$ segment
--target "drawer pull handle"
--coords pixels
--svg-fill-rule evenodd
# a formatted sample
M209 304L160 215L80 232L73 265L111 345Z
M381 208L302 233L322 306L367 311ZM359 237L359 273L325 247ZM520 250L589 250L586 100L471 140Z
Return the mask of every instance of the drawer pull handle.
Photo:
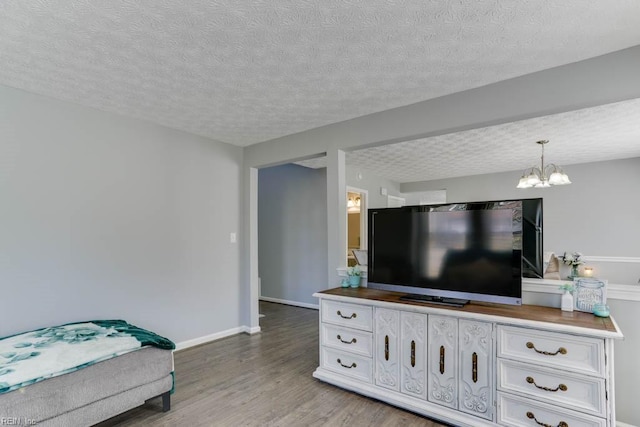
M534 349L537 353L550 356L554 356L560 354L564 355L567 354L567 350L563 347L561 347L555 352L551 352L543 351L536 349L534 344L531 342L526 342L526 347L530 349Z
M350 369L352 368L356 368L357 366L355 362L354 362L350 365L346 365L342 363L340 359L338 357L337 362L337 363L341 365L342 367Z
M342 339L340 335L337 335L337 339L343 343L348 344L355 344L357 342L356 338L352 338L350 341L346 341Z
M413 367L415 367L415 342L413 339L411 342L411 360L410 360L412 368Z
M350 319L358 317L356 313L352 313L352 315L348 316L344 316L339 309L337 312L337 315L345 319Z
M478 359L477 354L475 351L472 355L472 379L474 383L477 383L478 379Z
M533 419L538 425L545 427L553 427L555 426L553 426L549 424L543 423L537 420L535 416L532 412L527 412L526 415L529 419ZM560 421L555 427L565 427L570 427L569 426L566 422L562 421Z
M535 381L532 377L531 378L530 376L526 378L527 383L532 384L539 389L552 392L563 391L563 392L568 390L568 387L564 384L560 384L554 389L542 386L537 385Z
M440 349L440 358L439 369L441 374L444 374L445 370L445 350L444 346L441 346Z
M389 336L387 335L385 335L385 346L384 350L385 354L385 360L388 361L389 359Z

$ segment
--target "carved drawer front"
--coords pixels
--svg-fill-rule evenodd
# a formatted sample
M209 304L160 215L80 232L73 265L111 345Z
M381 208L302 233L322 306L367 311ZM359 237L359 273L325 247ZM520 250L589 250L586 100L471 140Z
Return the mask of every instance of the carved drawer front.
M322 366L328 370L366 382L371 383L373 371L372 366L372 359L347 352L324 347L322 349L321 362Z
M375 353L374 357L375 361L375 381L376 385L393 390L398 391L400 386L399 370L400 358L399 335L400 331L400 312L396 310L376 308L375 313Z
M513 392L538 398L544 401L554 402L558 405L600 416L606 416L605 399L605 381L601 378L590 377L586 375L559 371L555 369L545 368L526 363L522 363L504 360L498 360L498 389L507 392Z
M368 357L372 357L372 348L373 344L372 333L326 324L322 324L322 345L338 349L343 351L347 351Z
M427 314L401 312L401 373L401 392L422 399L426 399L427 353Z
M490 420L493 420L494 384L494 349L492 337L492 323L459 319L459 330L459 410L477 416Z
M322 321L325 322L371 332L372 330L372 317L373 308L369 306L365 306L334 301L322 301Z
M578 412L565 409L557 406L535 401L527 398L505 394L499 392L497 404L498 406L498 416L497 420L498 424L506 426L527 427L545 426L554 427L607 427L606 419L592 416Z
M457 363L458 357L458 319L453 317L436 315L428 315L428 353L427 363L428 367L427 376L427 399L431 402L452 408L458 408L458 367Z
M520 361L528 361L546 366L551 366L592 375L604 376L604 340L600 339L576 336L568 334L532 330L523 328L504 326L498 326L498 357L507 358Z

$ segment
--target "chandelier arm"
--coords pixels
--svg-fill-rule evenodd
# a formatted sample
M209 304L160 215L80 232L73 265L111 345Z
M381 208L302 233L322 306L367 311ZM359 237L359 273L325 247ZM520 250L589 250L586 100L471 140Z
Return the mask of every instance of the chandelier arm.
M549 177L551 173L561 171L561 168L555 164L553 163L549 163L545 168L545 174L548 178Z

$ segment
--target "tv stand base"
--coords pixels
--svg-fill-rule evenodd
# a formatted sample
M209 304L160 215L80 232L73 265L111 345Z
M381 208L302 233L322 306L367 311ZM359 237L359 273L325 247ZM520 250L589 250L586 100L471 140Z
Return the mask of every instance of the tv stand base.
M455 307L462 307L469 303L469 300L462 299L433 296L416 294L407 294L400 297L399 299L403 301L419 302L433 304L443 305Z
M614 340L623 337L612 318L599 318L590 313L574 312L569 316L557 308L526 305L470 304L460 308L400 301L403 294L365 288L335 288L314 294L319 300L319 365L313 375L317 379L414 412L450 425L462 427L478 427L558 425L589 427L615 427Z

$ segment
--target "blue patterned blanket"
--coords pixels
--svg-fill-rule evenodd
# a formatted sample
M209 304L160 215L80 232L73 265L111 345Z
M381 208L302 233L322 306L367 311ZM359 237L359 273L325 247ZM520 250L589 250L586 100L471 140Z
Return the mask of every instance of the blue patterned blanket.
M53 377L68 373L149 345L168 350L176 349L173 342L149 331L130 324L122 320L96 320L80 323L76 323L41 329L0 339L0 394Z

